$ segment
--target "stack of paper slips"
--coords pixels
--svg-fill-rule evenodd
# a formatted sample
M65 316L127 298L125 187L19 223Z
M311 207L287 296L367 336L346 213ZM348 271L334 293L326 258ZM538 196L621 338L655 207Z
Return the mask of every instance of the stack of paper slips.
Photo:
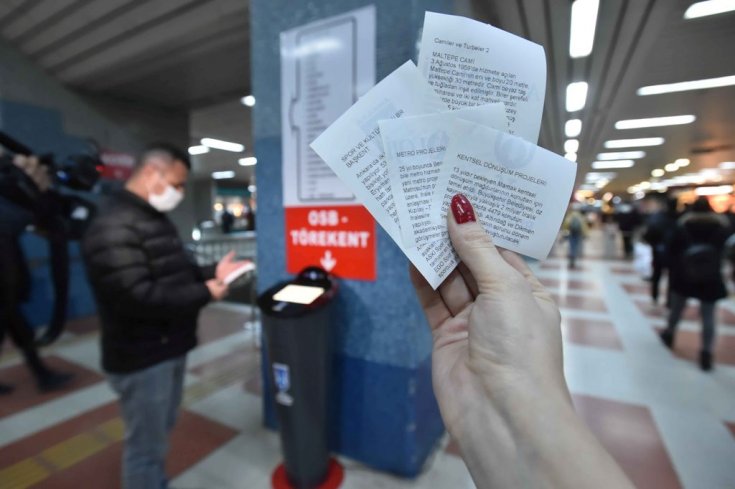
M447 233L446 216L449 203L456 193L464 193L473 205L477 216L499 246L539 259L547 257L566 211L576 176L576 164L537 146L545 93L546 63L543 47L486 24L460 17L426 12L418 68L409 60L377 84L310 145L347 185L435 289L459 263Z

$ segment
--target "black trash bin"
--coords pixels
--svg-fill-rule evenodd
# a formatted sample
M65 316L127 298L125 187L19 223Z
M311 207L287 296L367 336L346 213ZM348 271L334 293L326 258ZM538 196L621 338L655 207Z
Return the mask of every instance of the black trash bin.
M281 440L285 471L289 481L295 487L301 489L316 488L326 479L330 463L327 436L327 410L331 356L331 314L338 283L325 271L316 267L310 267L303 270L294 280L277 284L260 295L257 302L261 310L269 362L268 377L274 399Z

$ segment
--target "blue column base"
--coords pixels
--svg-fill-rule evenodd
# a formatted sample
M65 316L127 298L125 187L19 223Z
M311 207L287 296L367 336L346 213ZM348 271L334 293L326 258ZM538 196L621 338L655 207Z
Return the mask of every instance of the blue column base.
M417 476L444 433L444 429L431 385L431 357L415 368L397 367L336 354L333 360L333 374L330 435L330 449L336 453L349 457L375 469L410 478ZM263 386L264 422L267 427L277 430L277 424L271 390L267 380L266 371L268 361L264 352L263 359Z

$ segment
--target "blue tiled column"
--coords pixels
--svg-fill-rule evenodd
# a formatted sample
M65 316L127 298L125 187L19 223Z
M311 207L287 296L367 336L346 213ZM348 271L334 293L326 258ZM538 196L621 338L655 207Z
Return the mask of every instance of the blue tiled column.
M417 475L444 430L431 387L430 368L431 338L408 277L407 260L385 232L380 229L377 238L377 282L343 281L336 313L337 333L334 378L333 450L377 468L408 476ZM260 291L286 278L282 184L279 32L313 21L346 12L372 3L377 7L377 80L381 79L408 59L416 59L416 49L425 10L451 13L453 0L409 1L381 0L373 2L354 0L322 0L304 1L276 0L251 0L252 88L257 101L254 114L254 139L257 158L258 214L257 224ZM273 425L273 414L266 392L265 412L266 424Z

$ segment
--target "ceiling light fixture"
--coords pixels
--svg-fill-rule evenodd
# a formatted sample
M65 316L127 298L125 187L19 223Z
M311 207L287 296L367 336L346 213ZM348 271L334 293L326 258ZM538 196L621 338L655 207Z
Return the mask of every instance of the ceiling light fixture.
M735 9L735 0L708 0L706 1L701 1L693 4L688 7L684 14L684 19L691 19L714 15L734 11Z
M721 162L718 167L724 170L731 170L735 169L735 161L725 161L727 162Z
M629 168L634 166L634 160L618 160L616 161L596 161L592 163L592 169L608 169Z
M257 164L257 159L258 158L250 156L252 157L248 157L240 158L238 161L239 165L244 166L252 166L256 164Z
M569 152L565 154L564 157L570 161L575 162L577 162L577 153L573 152Z
M574 112L580 110L585 106L588 89L588 85L587 82L574 82L567 85L566 98L566 110L569 112Z
M212 138L201 138L201 144L207 146L211 148L234 152L241 152L245 150L245 146L241 144L216 139Z
M570 139L564 142L564 151L567 153L575 153L578 151L579 147L579 141L576 139Z
M586 182L595 182L601 180L611 180L616 177L617 173L613 172L588 172L585 176Z
M574 138L580 135L582 128L582 121L579 119L570 119L565 124L565 135L570 138Z
M687 158L680 158L675 161L675 162L680 168L688 166L690 164L690 160Z
M599 0L577 0L573 2L571 9L571 23L569 53L570 57L575 58L585 57L591 54L593 48L596 25L599 6Z
M615 128L620 130L625 129L631 129L666 126L689 124L695 121L696 117L693 115L678 115L680 116L657 117L653 118L635 119L617 121L615 124Z
M202 145L196 145L188 148L188 153L191 155L198 155L208 153L210 149L208 146Z
M675 163L670 163L666 165L665 166L664 168L666 172L673 172L678 170L679 168L679 166Z
M609 140L604 142L604 147L609 149L618 148L638 147L642 147L662 145L665 141L663 137L653 137L651 138L623 139L619 140Z
M661 169L654 169L651 173L652 176L655 177L661 177L665 175L665 170Z
M601 153L597 155L597 160L610 161L608 160L631 159L639 159L645 157L646 153L643 151L632 151L628 152L613 152Z
M233 171L217 171L212 173L212 178L217 179L227 179L234 178L235 176L235 172Z
M680 82L665 84L646 86L639 88L636 93L641 96L661 94L675 92L703 89L715 88L727 86L735 85L735 75L727 76L699 80Z
M241 103L246 106L248 107L252 107L254 106L256 101L254 96L252 95L248 95L241 98Z

